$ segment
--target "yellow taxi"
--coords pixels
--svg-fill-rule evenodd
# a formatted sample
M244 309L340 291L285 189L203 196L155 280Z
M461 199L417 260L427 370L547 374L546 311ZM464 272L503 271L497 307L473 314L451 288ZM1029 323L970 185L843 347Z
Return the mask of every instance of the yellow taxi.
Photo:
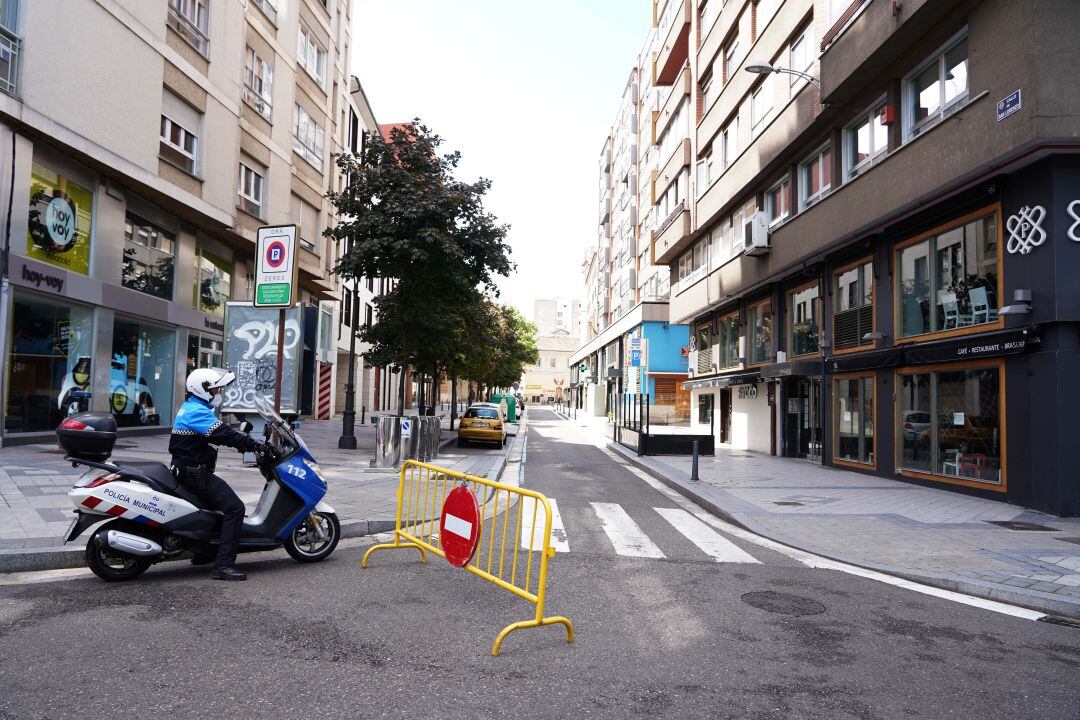
M480 441L496 443L504 447L506 443L506 424L502 413L499 407L493 404L473 404L467 409L460 422L458 433L458 447L464 447L469 441Z

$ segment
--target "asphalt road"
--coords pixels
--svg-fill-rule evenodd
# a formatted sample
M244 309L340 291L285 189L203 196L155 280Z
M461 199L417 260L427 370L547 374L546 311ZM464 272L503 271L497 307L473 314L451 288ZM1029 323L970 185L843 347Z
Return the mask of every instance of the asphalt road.
M530 618L530 604L436 558L422 566L413 550L380 551L360 570L363 541L347 544L320 566L298 566L282 552L247 561L248 583L211 582L203 569L174 563L154 570L133 584L107 585L89 577L0 587L0 718L226 717L231 718L624 718L630 717L711 718L1080 718L1080 631L983 610L831 570L811 568L701 519L546 411L531 409L525 484L555 498L562 524L549 578L548 612L571 618L578 636L570 646L560 625L512 633L498 658L490 656L491 643L504 624Z

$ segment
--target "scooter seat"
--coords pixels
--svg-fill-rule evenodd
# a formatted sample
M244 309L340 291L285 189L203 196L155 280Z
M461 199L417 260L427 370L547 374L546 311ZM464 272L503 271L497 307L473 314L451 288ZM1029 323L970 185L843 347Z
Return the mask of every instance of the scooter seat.
M175 477L169 467L159 462L125 462L119 466L129 468L145 476L154 482L153 487L160 492L180 497L200 509L206 509L206 503L200 496L184 487Z

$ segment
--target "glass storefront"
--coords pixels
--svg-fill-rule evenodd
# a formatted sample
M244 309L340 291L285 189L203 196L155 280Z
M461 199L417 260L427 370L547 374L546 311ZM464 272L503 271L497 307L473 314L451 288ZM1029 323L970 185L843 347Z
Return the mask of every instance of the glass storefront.
M871 375L848 378L841 378L834 380L834 418L835 438L834 459L843 461L867 464L874 464L874 437L875 433L874 396L874 379Z
M222 340L211 337L191 333L188 340L186 374L197 368L223 367L223 344Z
M116 416L118 425L155 425L171 421L172 401L175 378L174 368L175 336L174 331L118 317L114 321L111 364L108 386L109 409Z
M751 365L768 362L772 346L771 327L772 315L770 302L766 302L750 307L748 311L748 335L747 342L749 349L749 355L748 360Z
M12 337L8 362L8 388L5 427L6 432L49 431L54 429L64 416L88 407L91 377L93 334L93 314L91 309L66 303L60 304L31 295L18 293L12 298Z
M1000 367L921 372L905 372L901 374L900 399L901 469L951 478L957 478L997 484L1001 482L1002 421L1001 416Z
M169 301L173 300L173 274L175 257L175 240L172 234L128 212L125 221L125 243L122 266L122 285Z
M815 284L790 294L789 315L791 325L790 348L790 356L797 356L817 353L819 348L819 316L820 312L819 291L819 285Z
M230 299L233 268L231 263L200 248L196 257L193 307L203 312L223 317L225 304Z

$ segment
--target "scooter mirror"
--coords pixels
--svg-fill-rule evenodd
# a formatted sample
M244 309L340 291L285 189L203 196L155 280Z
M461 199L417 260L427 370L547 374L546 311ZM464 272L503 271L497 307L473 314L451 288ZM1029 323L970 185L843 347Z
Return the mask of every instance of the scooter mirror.
M239 428L241 432L246 433L250 433L254 427L252 423L244 419L240 424Z

